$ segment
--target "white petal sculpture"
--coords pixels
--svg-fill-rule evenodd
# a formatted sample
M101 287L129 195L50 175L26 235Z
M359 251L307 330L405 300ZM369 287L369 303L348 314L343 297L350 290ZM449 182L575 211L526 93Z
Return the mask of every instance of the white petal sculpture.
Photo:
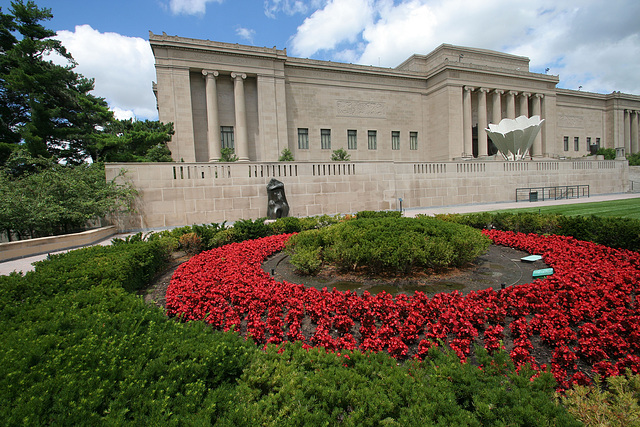
M506 160L515 161L524 159L532 145L540 129L541 124L545 121L537 115L528 118L525 116L520 116L515 119L502 119L499 124L488 124L489 128L485 130L495 145Z

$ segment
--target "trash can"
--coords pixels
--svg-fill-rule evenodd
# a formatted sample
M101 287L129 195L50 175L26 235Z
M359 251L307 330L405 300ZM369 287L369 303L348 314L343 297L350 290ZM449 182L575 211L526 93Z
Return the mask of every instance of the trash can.
M537 202L538 200L538 192L536 191L530 191L529 197L529 201L532 202Z

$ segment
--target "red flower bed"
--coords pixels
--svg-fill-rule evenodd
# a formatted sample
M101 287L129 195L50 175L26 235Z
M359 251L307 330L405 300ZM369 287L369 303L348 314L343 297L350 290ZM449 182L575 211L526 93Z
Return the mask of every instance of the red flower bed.
M640 373L640 297L637 293L640 285L640 255L635 252L614 249L568 237L529 235L495 231L484 231L495 243L541 255L545 263L554 269L553 275L526 285L513 286L501 291L485 290L464 295L458 292L437 294L430 299L420 292L393 297L387 293L358 295L352 292L319 290L285 282L277 282L261 269L261 263L268 256L282 249L290 235L280 235L229 245L202 253L181 266L175 273L167 292L167 314L186 320L203 320L218 329L234 329L260 343L276 343L299 340L310 346L322 346L329 350L349 349L387 351L396 358L421 357L432 347L446 342L464 361L471 351L473 343L480 343L492 353L505 346L517 367L530 362L535 369L549 368L562 388L574 383L588 383L590 374L597 373L605 376L616 375L627 369Z

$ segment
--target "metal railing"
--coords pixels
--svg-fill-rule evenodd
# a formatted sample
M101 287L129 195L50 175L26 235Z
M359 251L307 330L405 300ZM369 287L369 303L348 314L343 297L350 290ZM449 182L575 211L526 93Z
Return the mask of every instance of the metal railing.
M540 201L549 200L572 199L584 197L589 197L589 185L572 185L570 186L540 187L520 188L516 188L516 202L525 201L533 202Z

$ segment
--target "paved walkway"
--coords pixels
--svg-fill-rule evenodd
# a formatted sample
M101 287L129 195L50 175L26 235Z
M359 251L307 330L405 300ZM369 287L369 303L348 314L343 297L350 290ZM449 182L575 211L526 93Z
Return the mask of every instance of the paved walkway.
M490 211L496 210L545 206L582 203L603 201L618 200L633 198L640 198L640 193L619 193L615 194L592 196L588 198L556 200L550 200L534 202L504 202L488 204L459 205L451 206L406 209L404 215L408 217L413 217L419 214L433 215L447 213L464 213ZM46 254L9 261L0 262L0 275L7 275L12 272L16 271L25 273L34 269L33 263L44 259L48 256ZM103 245L109 245L112 239L117 237L121 238L130 234L116 235L97 244ZM62 253L67 251L53 252L56 253Z

